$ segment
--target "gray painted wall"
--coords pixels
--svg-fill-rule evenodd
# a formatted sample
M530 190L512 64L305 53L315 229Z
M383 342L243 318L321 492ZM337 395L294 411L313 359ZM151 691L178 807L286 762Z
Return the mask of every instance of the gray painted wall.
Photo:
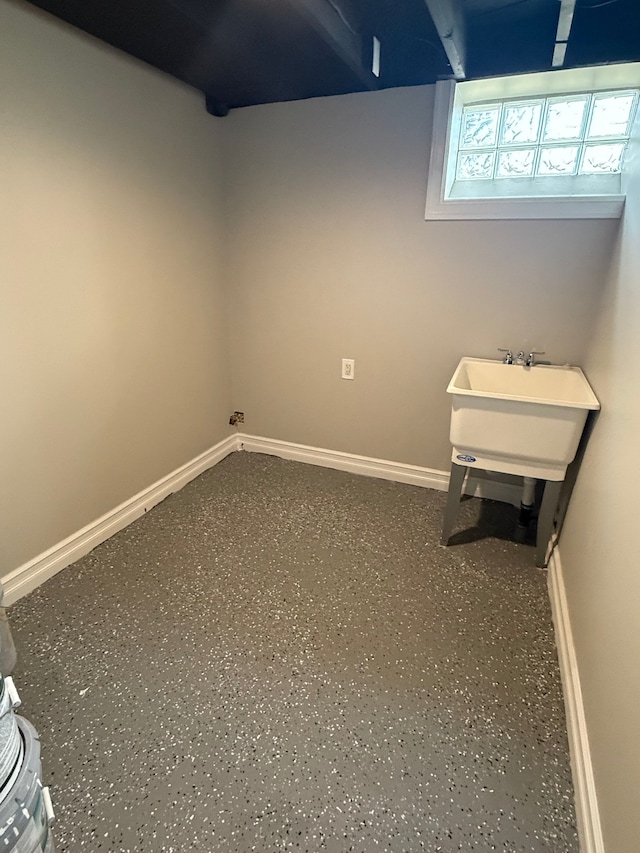
M637 532L638 439L640 435L640 400L638 373L640 362L640 139L636 138L632 149L626 207L613 262L598 318L598 324L584 364L603 407L590 441L568 513L560 547L564 575L579 668L606 850L610 853L636 853L640 843L640 813L638 805L640 790L640 562Z
M553 362L583 362L615 235L614 221L424 222L424 208L434 87L419 87L248 108L231 113L222 126L227 184L227 274L231 288L232 372L234 408L246 411L246 432L440 469L449 466L448 428L450 403L444 389L461 355L497 357L496 346L545 350ZM356 378L352 383L339 379L341 357L356 358Z
M206 114L199 94L58 22L26 4L3 1L0 5L0 172L0 324L2 411L0 426L0 576L37 555L208 448L228 433L229 396L221 280L219 159L216 123Z

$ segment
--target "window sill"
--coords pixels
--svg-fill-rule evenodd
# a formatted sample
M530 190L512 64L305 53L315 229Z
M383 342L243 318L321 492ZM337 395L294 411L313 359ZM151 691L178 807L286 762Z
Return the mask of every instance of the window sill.
M428 220L495 220L518 219L576 219L589 218L602 219L621 218L624 207L625 196L609 196L604 199L596 197L539 199L457 200L432 199L428 198L425 217Z

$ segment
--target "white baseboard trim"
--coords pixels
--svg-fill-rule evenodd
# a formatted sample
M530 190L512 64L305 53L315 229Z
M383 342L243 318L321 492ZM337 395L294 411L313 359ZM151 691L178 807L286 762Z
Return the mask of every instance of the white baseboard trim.
M441 490L447 490L449 477L447 472L343 452L325 449L274 439L239 433L238 437L240 444L240 449L251 452L258 452L322 467L326 467L372 477Z
M69 565L88 553L111 536L124 528L172 493L177 491L200 474L220 461L239 447L238 436L233 434L166 476L38 556L5 575L2 579L5 595L4 606L9 606Z
M286 441L238 433L239 448L251 452L258 452L276 456L282 458L388 480L444 491L448 489L450 472L359 455L346 452L330 450ZM516 505L520 504L521 490L518 486L489 479L482 479L470 476L465 484L465 492L474 496L492 499Z
M548 567L548 586L555 629L557 647L565 701L568 734L575 794L576 813L581 853L605 853L594 778L578 668L566 596L560 556L557 548L552 551Z
M347 471L353 473L444 491L448 490L449 472L309 446L290 442L238 433L228 437L200 455L41 554L2 577L5 594L5 606L9 606L138 518L170 494L180 489L200 474L236 450L259 452L305 463ZM465 487L465 493L519 505L520 490L517 486L497 481L469 477Z

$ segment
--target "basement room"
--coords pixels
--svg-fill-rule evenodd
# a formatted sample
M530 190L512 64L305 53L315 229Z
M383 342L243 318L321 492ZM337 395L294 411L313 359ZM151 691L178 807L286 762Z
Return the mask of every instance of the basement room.
M0 848L17 853L142 853L319 851L352 853L638 853L640 777L640 583L631 496L640 401L633 373L640 355L640 9L626 0L0 0L0 339L3 344L0 512Z

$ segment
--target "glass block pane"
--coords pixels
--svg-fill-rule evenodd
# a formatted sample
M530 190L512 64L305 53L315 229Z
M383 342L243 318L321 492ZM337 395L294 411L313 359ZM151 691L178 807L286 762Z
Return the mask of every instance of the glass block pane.
M493 176L493 171L495 156L495 152L485 152L481 153L461 153L458 160L456 177L458 180L491 179Z
M580 139L588 96L583 97L550 101L546 117L543 140L547 142Z
M539 132L542 109L542 102L529 102L531 103L511 104L505 105L500 145L511 145L533 143L537 141Z
M463 111L460 148L490 147L496 144L498 126L500 111L500 105L468 108Z
M625 147L625 143L612 143L610 144L586 145L584 149L580 170L580 174L589 174L616 173L621 171L622 160Z
M565 175L572 175L576 173L577 157L579 148L576 144L572 146L565 146L542 149L541 152L537 170L537 174L542 176Z
M629 121L634 100L634 95L630 93L623 93L619 94L609 94L595 97L593 109L587 138L593 138L609 136L625 136L628 131Z
M532 175L535 156L535 149L518 149L511 151L502 151L499 153L496 177L500 178L521 177L527 177Z

